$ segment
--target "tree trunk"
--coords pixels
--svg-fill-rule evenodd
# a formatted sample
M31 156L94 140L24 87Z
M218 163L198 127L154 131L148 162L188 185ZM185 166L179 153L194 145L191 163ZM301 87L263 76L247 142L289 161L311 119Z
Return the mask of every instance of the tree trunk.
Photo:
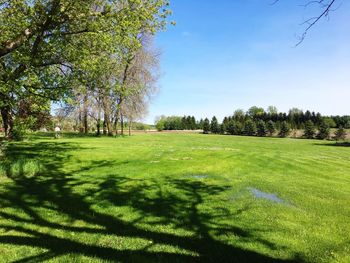
M13 128L14 124L12 116L10 107L9 106L5 106L1 108L1 114L3 122L3 126L6 139L7 138L12 138Z
M131 129L132 123L130 119L128 124L129 128L129 136L131 136Z
M124 135L124 123L123 116L121 113L121 120L120 118L121 126L121 135Z
M88 134L88 97L87 92L84 96L84 103L83 116L84 132L86 134Z

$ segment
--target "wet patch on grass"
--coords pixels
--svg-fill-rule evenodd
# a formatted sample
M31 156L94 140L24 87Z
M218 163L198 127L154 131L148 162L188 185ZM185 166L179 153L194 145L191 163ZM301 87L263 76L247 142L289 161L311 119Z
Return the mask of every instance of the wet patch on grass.
M268 200L272 202L282 204L286 204L286 201L280 198L275 194L271 193L267 193L255 188L248 188L252 194L253 194L255 198L259 199L263 199Z

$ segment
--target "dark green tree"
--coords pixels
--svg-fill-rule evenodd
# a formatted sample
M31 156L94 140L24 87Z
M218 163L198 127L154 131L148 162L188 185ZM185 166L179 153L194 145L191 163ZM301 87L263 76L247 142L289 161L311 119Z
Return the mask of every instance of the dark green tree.
M219 125L219 133L221 134L225 134L225 127L224 123L223 123Z
M319 128L319 131L317 135L317 138L321 140L328 139L330 135L330 129L327 123L323 121L322 120Z
M334 137L333 137L336 141L345 140L347 134L345 130L341 125L336 131Z
M280 126L279 136L283 138L288 136L290 132L290 128L289 124L285 121L283 121Z
M275 132L276 131L275 124L272 120L271 120L267 122L267 129L269 136L273 136L273 135Z
M208 134L210 130L210 123L208 118L205 118L204 122L203 120L203 132L204 134Z
M259 137L263 137L266 136L267 132L266 125L264 121L263 120L259 120L261 121L258 121L257 126L257 134Z
M250 119L249 119L245 122L244 127L244 134L248 136L254 136L256 133L256 126L254 122Z
M211 121L210 126L210 131L214 134L218 134L220 130L220 128L216 117L214 116Z
M315 128L314 123L310 120L305 123L304 133L304 137L308 139L313 139L315 134Z

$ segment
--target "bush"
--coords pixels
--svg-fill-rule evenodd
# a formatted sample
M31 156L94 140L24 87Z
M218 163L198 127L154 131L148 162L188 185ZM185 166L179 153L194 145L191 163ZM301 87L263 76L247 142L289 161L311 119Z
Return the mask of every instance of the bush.
M254 136L256 133L256 126L254 122L252 120L248 119L245 123L244 128L244 134L250 136Z
M308 139L313 139L315 134L315 128L313 122L309 120L309 122L308 120L305 124L304 135L304 137Z
M258 120L257 129L257 134L259 137L263 137L266 136L267 132L266 126L264 121L260 120L259 122Z
M283 121L280 126L279 136L283 138L288 136L290 132L290 127L286 121Z

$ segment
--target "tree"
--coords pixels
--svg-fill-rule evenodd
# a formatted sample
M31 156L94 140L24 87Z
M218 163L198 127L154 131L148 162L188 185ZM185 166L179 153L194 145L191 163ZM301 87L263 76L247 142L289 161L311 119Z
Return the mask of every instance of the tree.
M279 136L283 138L288 136L290 132L290 127L286 121L283 121L280 126Z
M152 34L158 30L164 28L166 17L169 13L167 0L138 1L78 0L74 1L62 0L53 0L23 1L15 0L0 4L0 109L4 124L6 135L10 135L14 124L13 118L17 111L18 101L26 98L29 94L54 100L58 100L71 91L72 81L82 78L81 72L88 68L92 69L95 61L102 54L111 56L121 50L121 45L125 51L125 44L130 44L135 47L140 46L139 41L134 41L141 27L145 32Z
M344 128L343 127L339 127L336 131L334 136L333 138L337 141L341 140L345 140L347 134Z
M304 137L308 139L313 139L315 134L315 130L314 123L310 120L305 123L304 133Z
M263 137L266 136L267 132L266 125L264 121L263 120L259 120L257 124L257 134L259 137Z
M204 134L208 134L210 130L210 123L208 118L205 118L204 122L203 123L203 132Z
M249 119L245 122L244 127L244 134L248 136L254 136L256 133L256 126L254 122L250 119Z
M275 124L272 120L271 120L267 122L267 129L269 136L273 136L273 135L275 132L276 131Z
M224 123L223 123L219 125L219 133L223 135L225 134L225 127Z
M216 117L214 116L211 121L210 125L210 129L211 133L215 134L219 133L220 129L218 122Z
M327 139L329 138L330 134L330 129L328 125L324 120L320 125L318 135L317 133L317 138L322 140Z

